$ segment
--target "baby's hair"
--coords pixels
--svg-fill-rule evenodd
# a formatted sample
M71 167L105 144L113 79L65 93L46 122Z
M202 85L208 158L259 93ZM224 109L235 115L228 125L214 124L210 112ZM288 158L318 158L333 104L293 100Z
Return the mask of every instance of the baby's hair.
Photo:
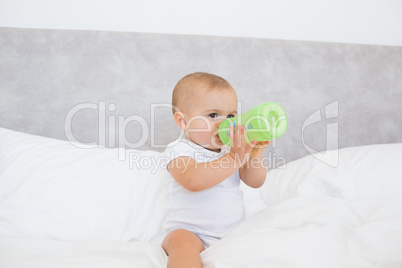
M191 102L196 92L200 90L205 90L205 93L209 92L213 90L220 90L229 88L233 88L228 81L221 77L216 75L204 72L195 72L184 77L178 82L174 88L172 96L172 110L173 114L179 110L177 109L183 109L184 102Z

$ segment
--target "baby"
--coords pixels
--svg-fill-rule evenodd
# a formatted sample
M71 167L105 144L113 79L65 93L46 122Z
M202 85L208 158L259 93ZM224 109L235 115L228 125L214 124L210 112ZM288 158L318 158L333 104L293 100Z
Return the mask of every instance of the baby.
M266 175L266 169L261 155L270 142L259 142L253 141L249 144L245 143L244 128L239 124L230 126L229 135L232 142L229 152L218 136L218 127L223 120L237 115L237 96L231 85L224 79L216 75L205 73L195 73L186 76L180 80L174 88L172 102L175 123L184 131L185 138L176 141L169 144L165 152L170 161L167 168L171 176L168 183L168 190L169 198L168 205L169 213L164 225L169 232L163 241L162 246L169 257L169 268L184 267L202 267L200 253L224 236L228 232L244 220L245 215L242 192L239 190L240 180L251 187L258 188L264 183Z

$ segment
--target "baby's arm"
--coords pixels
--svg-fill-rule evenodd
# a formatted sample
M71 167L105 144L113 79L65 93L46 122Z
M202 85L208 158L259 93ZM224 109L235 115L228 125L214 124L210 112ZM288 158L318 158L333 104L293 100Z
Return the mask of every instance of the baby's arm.
M186 189L193 192L200 191L210 188L220 183L237 171L238 168L233 158L225 154L224 156L214 161L202 163L197 163L192 157L180 157L173 160L168 164L168 170L175 180Z
M247 160L250 153L256 144L246 144L244 141L244 128L238 125L238 127L235 136L233 124L230 129L230 135L232 142L231 152L214 161L202 163L197 163L192 157L180 157L172 160L168 165L168 170L175 180L186 189L190 191L201 191L212 187L220 183L236 172Z
M270 141L265 142L261 142L255 146L253 150L250 155L250 157L246 164L241 167L239 171L240 177L245 184L253 188L258 188L264 184L266 178L266 174L267 170L263 159L262 154L265 148L269 145Z

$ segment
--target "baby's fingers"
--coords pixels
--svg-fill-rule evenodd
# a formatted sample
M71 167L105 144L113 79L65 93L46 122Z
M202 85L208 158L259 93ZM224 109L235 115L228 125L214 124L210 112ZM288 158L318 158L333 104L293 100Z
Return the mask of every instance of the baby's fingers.
M241 137L241 125L239 124L232 124L230 125L229 136L232 142L232 147L240 147Z
M272 142L270 141L261 141L263 142L258 142L255 147L255 148L262 149L260 148L265 148Z
M240 125L242 124L237 124L236 134L237 134L235 138L236 140L237 138L236 143L236 144L239 148L240 147L242 146L242 142L244 139L244 128Z
M255 140L254 140L246 145L248 145L248 151L250 152L255 148L257 148L258 144L259 143Z
M231 124L229 130L229 136L232 143L231 145L233 146L234 144L234 124Z

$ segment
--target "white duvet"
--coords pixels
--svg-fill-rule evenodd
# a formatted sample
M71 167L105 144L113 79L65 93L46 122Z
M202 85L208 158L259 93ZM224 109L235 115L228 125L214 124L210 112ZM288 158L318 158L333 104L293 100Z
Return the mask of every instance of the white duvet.
M166 267L167 258L160 246L160 240L164 233L160 226L165 214L163 179L165 174L159 170L155 174L148 170L127 167L128 161L117 161L113 149L101 148L94 150L79 149L65 142L20 133L0 128L0 268L67 267L81 268L102 267ZM343 149L338 152L327 152L329 157L339 157L339 165L334 168L310 156L288 163L284 169L270 171L263 187L257 191L244 188L248 218L219 242L202 253L204 267L230 268L243 267L396 267L402 267L402 144L386 144ZM132 151L146 157L158 158L160 153Z

